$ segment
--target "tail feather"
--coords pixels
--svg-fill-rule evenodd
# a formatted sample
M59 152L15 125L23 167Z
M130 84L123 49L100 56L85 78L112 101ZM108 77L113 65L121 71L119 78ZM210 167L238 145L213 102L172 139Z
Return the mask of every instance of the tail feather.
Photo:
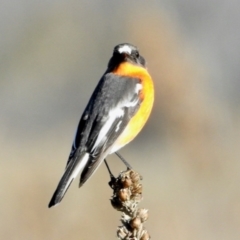
M81 157L77 157L71 161L69 163L56 189L48 206L49 208L61 202L61 201L68 189L74 179L78 174L84 167L89 159L89 155L90 154L86 153Z
M100 158L95 159L91 157L90 157L88 162L85 166L81 174L80 178L79 187L81 187L92 175L98 168L102 162L104 158L102 157L98 157Z

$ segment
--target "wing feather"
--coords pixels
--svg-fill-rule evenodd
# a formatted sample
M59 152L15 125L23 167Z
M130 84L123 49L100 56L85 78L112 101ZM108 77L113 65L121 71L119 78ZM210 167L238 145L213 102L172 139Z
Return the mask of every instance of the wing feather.
M119 76L112 73L108 73L103 76L93 94L83 114L78 126L75 139L73 143L72 150L69 157L68 164L76 152L86 152L90 154L90 158L85 166L81 175L80 185L82 185L92 174L97 168L103 160L106 154L125 128L130 120L139 108L142 100L139 96L139 92L142 88L140 79Z

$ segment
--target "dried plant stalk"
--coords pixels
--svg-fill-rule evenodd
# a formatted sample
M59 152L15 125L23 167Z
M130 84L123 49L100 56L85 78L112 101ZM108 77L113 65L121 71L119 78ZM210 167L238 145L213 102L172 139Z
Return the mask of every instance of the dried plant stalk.
M131 169L120 173L120 175L116 178L112 178L109 184L113 190L113 195L111 199L111 203L113 207L117 210L122 212L121 221L123 226L119 226L117 230L117 235L118 239L123 240L147 240L151 238L147 231L142 224L148 219L148 209L139 209L138 205L142 199L142 185L139 181L143 179L138 173Z

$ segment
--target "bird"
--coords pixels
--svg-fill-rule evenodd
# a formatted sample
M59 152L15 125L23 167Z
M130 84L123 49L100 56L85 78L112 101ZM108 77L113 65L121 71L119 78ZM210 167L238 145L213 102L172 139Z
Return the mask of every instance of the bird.
M109 154L115 153L135 138L142 129L149 117L154 103L154 86L152 78L147 69L145 59L140 55L137 47L128 43L122 43L114 47L112 56L108 62L107 69L99 81L80 119L70 153L65 170L51 199L48 206L49 208L60 203L65 194L72 182L81 171L79 186L80 188L92 175Z

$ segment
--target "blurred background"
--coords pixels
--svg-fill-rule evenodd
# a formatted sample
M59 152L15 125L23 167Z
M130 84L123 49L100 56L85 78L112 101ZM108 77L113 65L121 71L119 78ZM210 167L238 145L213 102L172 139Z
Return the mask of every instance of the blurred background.
M78 190L78 180L73 183L61 204L57 207L48 209L47 205L64 170L77 124L87 102L99 79L105 70L114 46L123 42L129 42L137 46L148 63L148 68L154 79L156 90L155 104L150 120L137 139L120 152L143 177L143 193L144 199L140 206L149 209L150 217L146 225L153 239L166 240L214 240L239 239L240 233L240 160L240 110L240 80L240 60L239 1L212 0L194 1L185 0L137 1L74 1L44 0L40 1L2 0L0 11L0 160L0 173L1 177L0 190L0 239L59 239L115 239L116 229L120 224L120 214L111 207L109 200L112 193L108 185L109 177L103 164L94 176L82 189ZM108 159L115 175L125 168L113 154Z

